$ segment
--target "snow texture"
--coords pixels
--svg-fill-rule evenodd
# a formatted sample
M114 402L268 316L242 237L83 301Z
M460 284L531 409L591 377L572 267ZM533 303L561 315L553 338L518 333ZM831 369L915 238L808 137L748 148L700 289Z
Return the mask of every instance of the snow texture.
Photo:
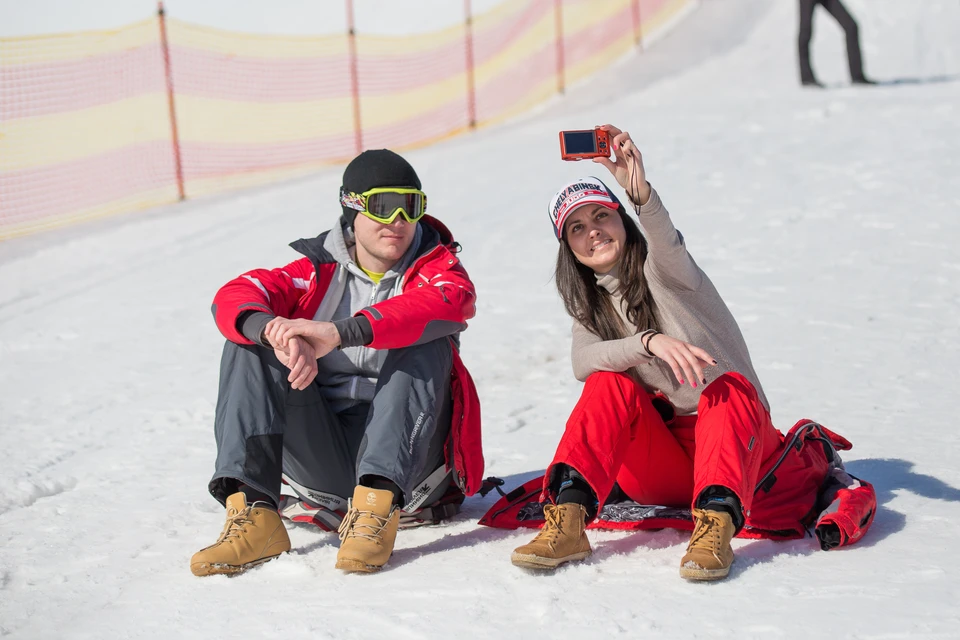
M672 34L521 120L407 154L422 178L433 212L454 230L479 293L478 314L463 337L463 355L477 381L483 405L487 471L515 486L547 465L580 389L569 363L570 325L550 279L556 247L545 212L547 198L562 182L603 168L558 160L556 131L610 122L630 130L642 149L648 171L698 261L722 292L744 331L778 426L785 431L800 417L814 418L855 442L847 466L877 487L879 507L869 538L849 549L822 553L814 541L735 541L737 560L728 581L693 585L677 577L687 534L668 530L642 533L592 532L593 558L548 576L511 567L508 554L531 535L475 525L496 496L468 498L462 516L443 526L402 532L388 569L377 575L342 575L333 569L338 539L310 527L292 527L293 552L237 578L194 578L187 567L191 554L215 540L223 523L223 509L205 492L215 457L213 422L221 339L210 320L209 303L219 285L250 267L283 265L297 256L285 243L330 227L336 219L340 167L283 185L190 202L0 244L0 635L21 638L362 638L711 637L956 638L960 627L960 579L953 566L960 509L960 450L952 376L960 354L960 5L954 0L847 0L860 23L868 74L883 82L877 87L849 87L841 33L822 11L817 17L813 64L830 90L800 89L796 64L796 3L791 0L706 0Z

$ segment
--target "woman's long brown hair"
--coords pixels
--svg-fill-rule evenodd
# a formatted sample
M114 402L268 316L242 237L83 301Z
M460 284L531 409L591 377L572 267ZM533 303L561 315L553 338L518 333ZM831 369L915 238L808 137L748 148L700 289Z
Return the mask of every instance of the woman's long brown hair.
M624 338L635 333L624 327L619 315L613 305L610 294L598 284L594 271L580 263L575 257L566 240L561 240L555 272L556 285L569 315L591 332L604 340ZM619 264L620 293L624 302L627 320L638 330L655 329L660 330L655 303L642 270L647 256L647 243L637 225L627 214L622 205L617 209L626 230L626 240Z

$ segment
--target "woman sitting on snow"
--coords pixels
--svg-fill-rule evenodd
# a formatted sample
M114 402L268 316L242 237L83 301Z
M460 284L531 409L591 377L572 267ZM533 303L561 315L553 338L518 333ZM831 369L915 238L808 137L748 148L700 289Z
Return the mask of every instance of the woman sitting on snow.
M563 187L548 204L559 246L556 274L557 287L573 322L572 360L575 376L586 383L543 481L544 525L534 540L514 551L511 562L522 567L544 569L587 557L592 551L584 530L614 491L642 505L692 506L694 531L680 565L680 576L696 581L726 578L735 557L729 541L737 534L797 537L824 506L817 506L832 473L844 475L835 449L849 448L849 443L814 422L800 422L786 439L771 423L769 408L740 329L711 281L692 259L659 196L646 180L641 154L627 133L607 124L615 159L597 158L624 189L637 211L646 239L612 191L596 177L584 178ZM848 523L846 504L839 522L823 518L819 531L825 548L845 543L851 534L858 538L869 524L875 498L871 487L854 482L862 490L855 511L869 517ZM804 440L821 440L824 446L801 448Z

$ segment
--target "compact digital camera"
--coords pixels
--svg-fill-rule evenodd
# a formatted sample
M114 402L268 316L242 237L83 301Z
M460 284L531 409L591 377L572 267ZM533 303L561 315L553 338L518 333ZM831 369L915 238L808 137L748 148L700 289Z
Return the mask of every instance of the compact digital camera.
M610 153L609 135L607 131L598 128L590 130L581 130L561 131L559 134L561 154L561 159L569 161L602 157L609 157Z

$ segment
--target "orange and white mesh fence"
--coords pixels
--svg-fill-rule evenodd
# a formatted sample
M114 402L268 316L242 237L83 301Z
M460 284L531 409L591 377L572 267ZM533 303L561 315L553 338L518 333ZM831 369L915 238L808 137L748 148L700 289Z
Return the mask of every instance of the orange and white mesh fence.
M420 146L519 114L622 56L687 9L696 0L509 0L486 14L470 16L470 0L465 0L465 23L433 33L398 37L362 35L352 28L352 0L347 0L349 29L345 35L306 37L245 35L181 22L162 14L116 30L33 37L0 38L0 240L89 218L146 208L185 198L288 178L349 159L364 148L405 149Z

